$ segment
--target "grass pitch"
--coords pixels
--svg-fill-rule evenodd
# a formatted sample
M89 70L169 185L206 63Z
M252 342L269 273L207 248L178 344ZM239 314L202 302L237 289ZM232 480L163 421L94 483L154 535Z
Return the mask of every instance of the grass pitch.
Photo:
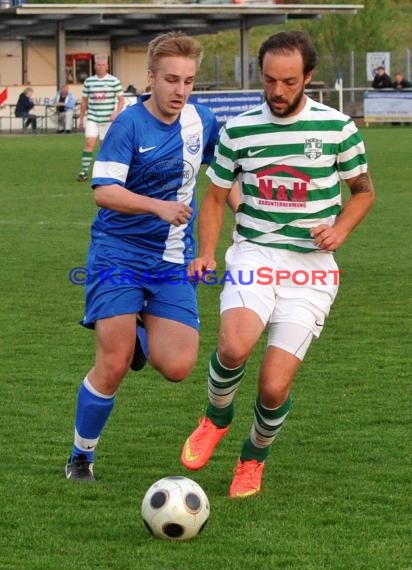
M74 570L78 568L135 570L286 569L412 569L411 522L412 503L411 494L411 258L410 231L412 210L410 144L410 127L365 129L364 134L378 197L374 210L336 255L343 272L339 294L320 340L313 344L294 384L292 412L268 460L264 476L264 492L255 499L235 502L226 497L235 461L251 423L259 362L265 346L261 343L248 364L247 373L237 396L235 422L204 472L188 474L179 463L181 445L194 426L206 403L206 367L217 338L219 288L210 286L198 289L202 321L200 358L189 380L177 386L166 382L148 366L139 374L129 373L119 392L115 408L99 445L96 462L97 484L75 485L64 480L63 469L72 445L75 400L79 384L91 365L94 353L94 335L77 324L83 313L83 290L68 281L70 268L84 265L89 238L89 226L96 211L88 185L76 183L83 136L2 137L1 217L0 221L1 283L1 467L0 568L10 570ZM164 542L150 537L140 518L140 504L146 490L156 480L168 474L187 474L202 485L211 501L211 517L202 537L187 543ZM223 246L229 242L230 216L219 254L222 268Z

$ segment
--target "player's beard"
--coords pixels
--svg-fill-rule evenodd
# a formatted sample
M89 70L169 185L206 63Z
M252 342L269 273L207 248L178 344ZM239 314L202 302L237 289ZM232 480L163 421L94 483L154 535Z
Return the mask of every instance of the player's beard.
M266 92L265 95L266 101L273 115L277 117L286 117L291 115L295 113L301 103L304 96L305 85L303 85L301 89L290 103L282 97L275 97L269 98ZM275 110L273 103L278 102L287 104L281 111Z

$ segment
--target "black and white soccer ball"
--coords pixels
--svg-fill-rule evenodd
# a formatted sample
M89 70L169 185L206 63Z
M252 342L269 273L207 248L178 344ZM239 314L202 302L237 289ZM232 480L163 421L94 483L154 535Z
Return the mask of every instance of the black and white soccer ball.
M189 478L181 476L169 476L161 479L153 484L147 491L143 499L141 512L143 520L149 531L155 536L162 539L179 540L187 540L198 536L204 528L209 518L210 508L208 497L199 484Z

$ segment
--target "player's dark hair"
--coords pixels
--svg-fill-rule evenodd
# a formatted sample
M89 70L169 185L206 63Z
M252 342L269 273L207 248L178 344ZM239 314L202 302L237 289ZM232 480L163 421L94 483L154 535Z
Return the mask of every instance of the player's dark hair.
M149 43L147 55L148 61L148 70L155 71L158 65L159 60L165 57L184 57L195 60L197 69L201 62L203 54L203 49L201 45L198 41L182 32L178 31L173 31L158 35Z
M301 54L303 62L303 70L305 75L314 70L318 62L318 55L308 33L304 31L282 31L271 36L262 43L258 53L258 61L260 69L262 72L264 55L268 52L275 54L288 54L292 52L297 51Z

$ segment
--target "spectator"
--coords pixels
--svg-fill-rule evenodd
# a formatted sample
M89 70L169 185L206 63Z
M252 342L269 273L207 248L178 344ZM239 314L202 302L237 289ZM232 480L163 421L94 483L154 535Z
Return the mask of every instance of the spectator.
M19 96L15 109L15 116L25 119L23 124L23 128L26 129L31 125L33 133L37 131L37 116L29 112L34 108L34 103L32 100L33 90L31 87L27 87Z
M396 74L395 72L394 80L392 86L395 90L401 90L412 87L412 84L404 78L403 74L401 72L397 72ZM394 126L402 125L405 123L399 122L392 122L393 127Z
M383 66L379 66L376 71L376 73L373 80L372 85L373 88L376 89L392 88L393 85L390 76L385 72L385 68Z
M394 89L401 90L407 88L411 88L412 86L411 82L410 82L404 78L404 76L401 72L397 72L396 74L395 72L394 80L392 86Z
M69 85L65 83L57 93L52 103L54 105L56 105L56 114L52 116L57 120L57 133L71 133L72 128L73 116L76 103L76 100L74 96L69 90Z

